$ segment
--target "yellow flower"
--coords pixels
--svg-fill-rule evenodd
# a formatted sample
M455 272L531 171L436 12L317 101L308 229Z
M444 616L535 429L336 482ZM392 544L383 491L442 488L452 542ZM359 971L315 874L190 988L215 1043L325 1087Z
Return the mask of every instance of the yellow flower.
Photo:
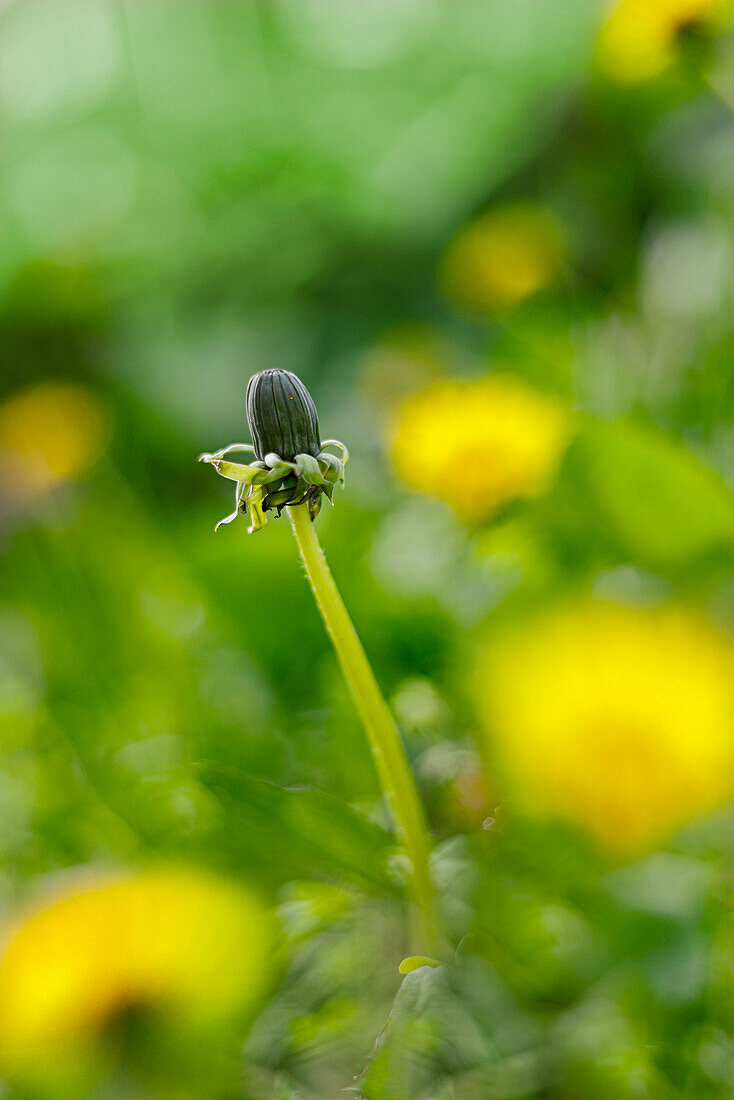
M625 82L643 81L658 75L676 59L678 36L685 27L700 24L714 29L723 28L732 8L729 0L618 0L612 6L600 33L598 45L599 65L610 78Z
M472 519L487 519L511 499L534 496L543 490L556 469L568 440L569 426L567 413L557 402L538 393L511 376L494 375L475 382L443 381L408 399L398 414L392 437L392 459L396 472L409 486L434 495L450 503L457 511Z
M140 1009L167 1023L174 1033L189 1035L233 1017L257 999L266 980L269 925L262 905L237 886L194 869L165 868L129 875L78 879L19 916L7 930L0 960L0 1066L12 1079L63 1078L62 1065L84 1078L90 1066L104 1059L104 1032L127 1012Z
M527 203L517 203L491 210L466 225L447 246L439 266L439 282L446 296L461 307L491 313L516 304L548 285L560 271L564 249L560 229L555 219L543 208Z
M101 453L107 432L106 419L101 404L91 391L79 385L59 382L44 382L14 394L0 406L0 451L2 469L0 495L11 502L25 502L82 473Z
M615 853L630 853L657 844L691 819L719 806L734 793L734 652L729 641L703 620L675 606L649 612L592 601L547 615L490 646L482 659L482 705L500 766L518 803L528 811L573 822L586 828L599 845Z

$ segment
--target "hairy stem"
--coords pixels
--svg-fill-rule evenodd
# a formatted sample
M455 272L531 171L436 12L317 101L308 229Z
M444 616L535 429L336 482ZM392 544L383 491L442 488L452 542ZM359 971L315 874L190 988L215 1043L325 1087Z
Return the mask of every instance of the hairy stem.
M414 908L414 950L435 950L436 928L434 890L429 871L429 842L424 814L415 783L396 724L380 690L362 645L334 581L317 537L307 504L288 507L288 513L315 599L367 735L379 780L395 822L400 839L411 864L410 887Z

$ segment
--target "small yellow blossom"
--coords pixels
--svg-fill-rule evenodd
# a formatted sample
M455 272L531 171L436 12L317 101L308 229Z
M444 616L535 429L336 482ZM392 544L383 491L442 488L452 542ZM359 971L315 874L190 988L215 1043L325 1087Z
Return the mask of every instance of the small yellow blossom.
M734 795L734 651L728 639L703 620L679 607L641 610L592 601L557 611L491 645L482 659L482 706L499 765L518 804L528 811L573 822L584 827L603 848L618 854L633 853L661 842L688 821L715 808Z
M541 493L556 470L569 437L569 418L559 403L539 393L511 376L493 375L475 382L443 381L408 399L398 414L392 437L392 460L397 474L410 486L443 499L468 518L480 520L490 518L502 505L516 498L530 497Z
M560 228L550 213L541 207L527 203L516 203L488 211L461 229L445 250L439 266L439 281L445 294L450 300L467 309L489 313L504 309L521 301L545 287L557 276L562 264L564 249Z
M637 82L653 78L665 70L676 58L678 36L685 27L698 24L715 29L723 27L731 10L730 0L615 0L599 35L598 54L600 67L611 78L623 82Z
M167 868L114 877L90 876L89 881L76 880L22 914L7 928L0 960L0 1069L23 1080L57 1072L67 1059L70 1066L101 1061L105 1029L128 1010L142 1008L169 1022L174 1031L187 1033L228 1019L258 998L266 979L269 926L262 906L239 887L198 870Z
M0 496L12 502L27 502L83 472L101 453L107 433L106 417L100 402L90 390L79 385L59 382L44 382L13 394L0 407L0 452L2 471L0 478Z

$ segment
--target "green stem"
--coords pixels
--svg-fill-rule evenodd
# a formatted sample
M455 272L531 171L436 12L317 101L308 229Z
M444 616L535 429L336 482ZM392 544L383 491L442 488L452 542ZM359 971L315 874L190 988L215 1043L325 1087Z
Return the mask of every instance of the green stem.
M307 504L288 507L288 512L304 565L320 612L367 735L379 780L396 824L398 833L411 864L410 886L417 917L414 949L424 951L436 950L435 896L429 869L429 843L425 818L415 783L396 724L380 690L362 645L334 581L320 546Z

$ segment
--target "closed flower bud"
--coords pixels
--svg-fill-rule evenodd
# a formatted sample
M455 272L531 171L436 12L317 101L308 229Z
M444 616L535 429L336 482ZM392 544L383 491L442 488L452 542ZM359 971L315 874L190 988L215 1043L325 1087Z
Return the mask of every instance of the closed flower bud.
M266 456L273 454L288 462L292 462L299 453L317 457L321 450L318 419L314 403L309 392L297 376L285 370L269 369L254 375L248 385L246 401L247 418L257 459L264 460Z
M265 525L268 512L280 515L283 508L307 505L312 521L318 513L324 494L332 504L334 486L344 483L344 468L348 459L347 449L340 441L331 439L321 442L317 413L309 392L297 376L285 370L271 369L259 373L251 378L247 388L246 410L253 443L233 443L215 452L201 454L198 460L210 463L220 475L236 483L234 512L216 525L229 524L246 511L250 518L250 533L259 530ZM248 464L230 461L229 456L237 452L254 454L256 459ZM341 453L341 458L327 451L326 447L336 447Z

